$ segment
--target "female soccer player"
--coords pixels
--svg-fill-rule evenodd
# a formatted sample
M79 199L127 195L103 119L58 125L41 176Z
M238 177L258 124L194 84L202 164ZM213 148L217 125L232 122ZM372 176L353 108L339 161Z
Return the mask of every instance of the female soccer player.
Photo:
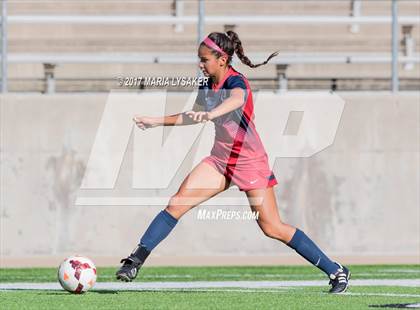
M254 68L266 64L277 52L270 55L265 62L255 65L244 54L241 42L234 31L223 33L213 32L201 42L198 51L200 62L199 66L205 76L209 77L207 84L200 87L196 101L191 111L163 117L134 116L134 120L137 126L143 130L157 126L189 125L207 121L215 122L215 139L211 154L200 162L185 179L176 194L172 196L166 208L156 216L140 240L139 244L128 257L121 260L122 265L115 275L122 281L132 281L150 253L172 230L184 214L193 208L228 188L233 184L246 193L252 210L259 213L257 223L266 236L279 240L293 249L311 263L326 273L330 280L330 293L342 293L347 289L350 276L348 268L330 260L304 232L283 222L279 215L273 187L278 183L268 164L268 158L253 121L253 103L252 94L247 79L230 65L234 52L244 64Z

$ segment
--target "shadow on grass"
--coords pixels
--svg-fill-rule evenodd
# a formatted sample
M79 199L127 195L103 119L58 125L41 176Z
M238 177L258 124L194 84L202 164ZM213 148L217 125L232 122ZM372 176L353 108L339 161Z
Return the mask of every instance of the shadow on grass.
M420 303L414 303L416 304L410 303L406 303L408 304L391 304L373 305L369 305L369 307L374 308L420 308Z
M30 292L35 293L38 295L51 295L70 296L74 295L75 296L81 296L95 294L108 294L131 293L174 293L203 294L211 292L211 290L203 290L177 289L170 289L164 290L160 289L128 290L97 290L93 289L88 291L81 294L75 294L68 292L64 290L44 290L22 289L8 289L3 291L16 292ZM216 293L221 291L214 290L215 294Z
M195 290L181 289L169 289L165 290L159 289L145 289L143 290L120 290L116 291L110 290L95 290L89 291L89 293L106 294L130 293L189 293L187 294L196 293L202 294L205 293L209 293L209 291L207 290L199 291ZM218 292L216 289L214 292Z

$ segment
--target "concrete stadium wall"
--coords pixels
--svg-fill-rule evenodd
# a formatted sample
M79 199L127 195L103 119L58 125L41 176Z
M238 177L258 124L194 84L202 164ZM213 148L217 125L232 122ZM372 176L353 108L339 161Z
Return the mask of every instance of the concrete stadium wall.
M330 255L345 262L401 262L420 263L419 164L419 107L420 97L418 93L402 93L396 96L386 93L340 93L346 104L333 145L308 158L278 158L273 169L279 183L275 188L280 213L285 221L304 230ZM10 94L0 96L1 120L1 149L0 266L41 265L55 265L67 255L78 253L89 256L100 264L118 264L118 259L128 254L162 206L76 206L75 203L108 96L104 94L66 94L52 95L30 94ZM149 259L149 264L180 265L305 263L293 251L279 242L265 237L254 221L219 220L203 221L197 219L197 208L183 217L170 236L157 247ZM120 172L120 179L112 194L137 194L128 191L130 171L129 159L132 146L130 142L125 162ZM172 98L166 112L171 113L182 110L185 98L181 95ZM256 123L259 130L266 131L267 122L257 116L266 113L262 104L256 106ZM175 179L167 194L173 194L188 171L184 169ZM293 93L274 96L279 104L286 104ZM99 194L109 195L109 191L103 190ZM238 210L247 210L243 207L232 207ZM230 207L217 207L227 211Z

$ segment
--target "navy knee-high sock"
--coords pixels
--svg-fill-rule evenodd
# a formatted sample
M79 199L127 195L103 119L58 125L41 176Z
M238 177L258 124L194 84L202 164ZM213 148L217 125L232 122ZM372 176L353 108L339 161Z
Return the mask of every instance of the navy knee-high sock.
M178 220L165 210L162 210L154 219L151 223L146 231L140 240L139 246L131 254L139 258L141 262L144 262L147 257L154 248L165 238L166 238L175 226L177 224Z
M296 231L289 243L287 245L293 249L307 260L320 269L325 272L328 276L335 273L338 269L338 265L331 261L316 245L305 233L298 229Z

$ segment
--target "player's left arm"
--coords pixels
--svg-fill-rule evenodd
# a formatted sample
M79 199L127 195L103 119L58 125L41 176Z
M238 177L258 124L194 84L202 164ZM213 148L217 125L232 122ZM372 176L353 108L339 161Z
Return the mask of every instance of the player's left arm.
M243 105L245 100L245 90L241 88L237 87L232 89L229 97L222 102L222 103L212 110L208 112L199 112L191 111L185 113L196 122L201 122L211 120L228 113L237 109Z
M238 87L231 90L230 95L231 96L226 99L219 105L208 113L208 116L209 120L216 118L233 111L239 108L244 104L245 98L245 90L241 88Z

